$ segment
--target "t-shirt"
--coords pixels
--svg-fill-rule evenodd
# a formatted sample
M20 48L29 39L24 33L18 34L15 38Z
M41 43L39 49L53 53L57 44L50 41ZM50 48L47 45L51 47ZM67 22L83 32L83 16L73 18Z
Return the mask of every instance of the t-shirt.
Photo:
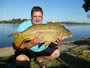
M22 32L31 26L32 26L32 22L33 21L30 20L26 21L20 24L17 30L18 32ZM36 45L29 49L35 52L39 52L44 50L45 48L45 44L40 44ZM46 22L42 22L42 24L46 24Z

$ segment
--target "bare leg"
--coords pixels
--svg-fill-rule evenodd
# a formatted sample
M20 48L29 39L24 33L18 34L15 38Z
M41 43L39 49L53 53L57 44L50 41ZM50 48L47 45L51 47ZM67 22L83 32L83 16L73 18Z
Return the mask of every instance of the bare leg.
M58 58L60 55L60 49L56 49L51 55L52 56L44 56L38 57L37 61L38 59L38 62L42 62L46 60Z
M30 68L30 61L28 57L25 55L23 54L16 57L16 62L17 68Z

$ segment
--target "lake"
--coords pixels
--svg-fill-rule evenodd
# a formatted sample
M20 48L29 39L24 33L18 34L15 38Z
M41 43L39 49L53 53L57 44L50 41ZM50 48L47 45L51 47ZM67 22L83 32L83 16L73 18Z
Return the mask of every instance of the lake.
M18 29L19 24L0 24L0 48L6 47L10 47L12 44L12 42L15 37L8 37L8 35L12 33L17 32L17 27ZM72 37L64 40L65 41L79 40L83 38L84 37L90 37L90 25L69 25L61 24L63 25L72 32Z

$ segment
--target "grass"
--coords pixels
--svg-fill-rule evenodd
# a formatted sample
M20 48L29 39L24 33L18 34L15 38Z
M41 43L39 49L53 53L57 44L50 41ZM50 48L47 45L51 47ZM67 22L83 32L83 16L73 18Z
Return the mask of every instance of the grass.
M46 64L48 68L90 68L90 57L88 57L90 54L89 55L85 54L85 56L83 52L85 50L90 50L90 46L83 45L85 46L82 46L72 49L72 51L70 52L61 53L61 56L59 58L51 60L46 60L45 63ZM15 60L13 54L12 56L4 57L0 57L0 68L16 68L15 64ZM32 58L30 65L31 63L31 68L39 68L37 64L36 65L34 61Z
M82 45L84 46L80 46L76 48L72 49L72 52L68 52L66 53L70 53L69 54L74 56L85 60L89 62L90 62L90 46L86 45Z
M13 54L12 56L0 58L0 68L16 68L15 60ZM65 67L68 68L68 65L61 61L61 59L57 58L59 59L47 60L45 61L45 65L46 64L48 68L61 68ZM30 65L31 63L31 68L38 68L40 67L36 64L35 63L33 59L32 58Z
M67 64L73 68L90 68L90 61L84 60L84 59L77 56L73 55L69 53L63 53L63 56L61 57L60 58Z
M75 41L72 41L61 43L65 45L65 44L68 45L72 44L70 45L78 45L77 48L74 48L67 52L61 53L61 56L60 57L56 59L50 60L45 61L45 65L46 64L48 68L90 68L90 38L83 38L83 39ZM4 57L0 57L0 68L16 68L14 56L12 55L10 56ZM31 63L31 68L39 68L37 64L36 65L34 61L32 58L30 65Z
M73 48L71 52L62 53L61 57L60 57L65 63L69 65L73 68L90 68L90 52L86 53L83 52L86 51L90 51L90 46L86 45L82 45L84 46L80 46L76 48Z

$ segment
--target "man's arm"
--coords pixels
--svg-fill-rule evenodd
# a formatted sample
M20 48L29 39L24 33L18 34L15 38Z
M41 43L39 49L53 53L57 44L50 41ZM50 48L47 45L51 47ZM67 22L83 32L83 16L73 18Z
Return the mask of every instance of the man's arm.
M29 41L31 42L25 43L21 43L23 44L19 47L22 49L26 48L27 49L28 49L40 43L43 43L42 39L44 38L39 34L41 33L37 33L33 40Z

